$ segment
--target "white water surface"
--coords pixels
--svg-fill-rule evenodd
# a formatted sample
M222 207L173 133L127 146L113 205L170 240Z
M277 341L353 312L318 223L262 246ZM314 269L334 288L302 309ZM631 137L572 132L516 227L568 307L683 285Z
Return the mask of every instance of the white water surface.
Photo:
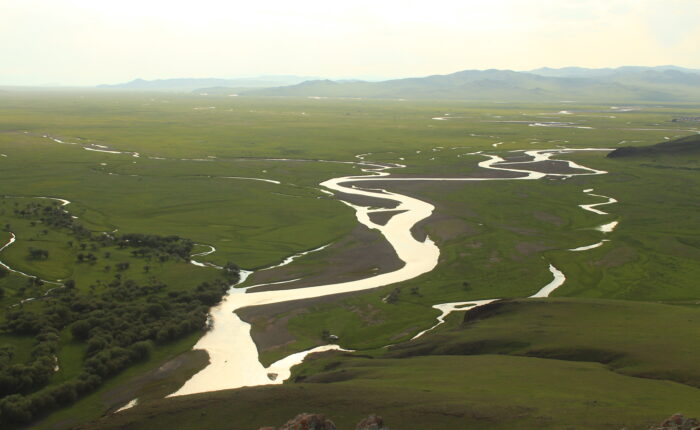
M331 243L319 247L311 250L298 253L286 258L280 263L260 270L261 271L268 270L285 266L292 263L295 260L311 253L314 253L325 249L331 245ZM292 281L287 281L290 282Z
M391 181L457 181L464 182L541 179L548 175L525 168L499 167L498 163L505 163L502 157L484 154L488 159L478 163L482 168L522 173L518 178L401 178L389 177L388 168L401 166L362 162L358 164L366 175L335 178L324 182L320 185L335 192L385 199L398 203L391 211L402 211L395 215L384 225L373 223L369 217L370 213L384 211L388 209L375 209L344 202L355 210L358 221L365 226L379 231L394 249L404 265L397 270L358 280L296 289L248 293L247 288L231 288L220 304L212 309L210 314L213 328L201 338L194 348L208 351L211 363L185 383L173 396L282 382L289 369L311 351L302 352L293 359L283 359L266 369L259 361L257 349L250 335L250 325L239 318L235 311L242 308L376 288L411 279L430 271L437 265L439 250L430 238L420 241L416 240L411 233L411 229L415 224L431 215L434 208L431 204L418 199L384 190L359 188L362 182ZM576 151L610 151L596 148L576 149L563 148L525 152L535 161L546 160L557 154L564 154ZM554 280L530 297L546 297L563 283L566 277L550 264ZM588 172L561 176L594 175L607 173L567 161L568 165ZM441 312L448 311L443 317L465 304L477 303L473 301L442 305ZM273 381L270 377L271 372L277 375ZM245 273L241 280L242 283L249 273Z
M553 280L537 292L528 298L545 298L549 296L553 291L560 287L564 283L566 279L564 274L551 264L550 263L549 269L553 276Z
M246 180L261 181L276 184L281 184L281 182L279 181L268 179L261 178L245 177L229 176L225 176L224 179L235 179Z
M595 208L604 205L610 205L608 204L619 203L616 199L611 197L598 194L592 194L593 189L588 189L583 191L588 195L607 199L607 201L599 203L589 204L585 204L579 205L582 209L601 215L609 215L609 213L603 211Z
M477 300L471 301L446 303L435 305L432 307L442 312L437 318L437 323L431 327L416 334L411 340L417 339L426 333L433 330L445 322L446 317L453 312L460 311L468 311L499 300L500 299L487 299L483 300ZM546 298L555 290L565 283L566 278L563 273L550 264L549 269L553 276L553 280L529 298Z
M609 233L613 231L619 223L618 221L614 221L597 227L595 229L604 233Z
M432 307L442 312L437 318L437 323L431 327L416 334L411 340L414 340L433 330L445 322L446 317L453 312L458 311L467 311L496 301L498 299L490 299L486 300L479 300L463 302L457 302L437 304Z
M83 149L87 150L88 151L99 152L103 153L116 154L123 154L123 152L119 151L110 150L94 148L90 147L84 147Z
M597 243L595 243L591 245L583 246L571 249L568 250L574 252L579 252L597 248L603 245L604 243L610 241L606 239L603 240Z
M24 277L31 278L36 277L27 273L14 269L2 261L0 261L0 266L11 272L18 274ZM7 243L0 247L0 252L1 252L16 242L16 235L12 232L10 232L10 238ZM44 280L39 278L43 282L49 284L62 286L63 284L60 282ZM22 300L22 302L27 301L35 300L35 298L28 298ZM48 290L45 294L47 294L52 290Z
M223 267L214 264L209 262L200 262L193 259L192 257L202 256L206 256L211 254L215 252L216 248L210 245L200 244L194 244L197 246L202 246L210 248L205 251L197 253L191 254L190 259L190 263L196 266L201 267L209 267L219 269L223 269Z
M136 398L132 400L125 405L113 412L114 413L118 413L125 410L129 409L137 405L138 403L138 398Z

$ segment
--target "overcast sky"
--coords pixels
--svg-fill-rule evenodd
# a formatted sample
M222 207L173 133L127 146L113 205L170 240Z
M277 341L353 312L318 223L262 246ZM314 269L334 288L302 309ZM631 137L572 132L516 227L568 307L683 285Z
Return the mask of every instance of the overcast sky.
M629 65L678 65L700 69L700 0L461 0L457 1L367 0L258 0L194 0L0 0L0 85L39 85L43 84L88 85L128 81L135 78L232 77L278 74L331 77L400 77L450 73L461 70L494 68L524 70L545 66L555 67L570 66L599 67Z

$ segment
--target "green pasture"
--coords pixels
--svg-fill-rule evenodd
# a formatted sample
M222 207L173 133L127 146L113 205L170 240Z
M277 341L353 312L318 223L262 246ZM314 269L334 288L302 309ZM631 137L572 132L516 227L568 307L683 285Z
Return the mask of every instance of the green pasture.
M363 418L373 413L381 415L390 428L415 429L439 427L501 429L557 429L566 428L589 429L614 428L644 429L659 422L661 418L682 409L691 415L699 413L700 390L675 383L628 377L612 373L599 364L572 362L534 358L484 355L480 356L436 356L407 359L323 358L317 363L323 370L301 383L293 383L275 387L258 387L201 394L185 398L154 402L84 426L85 429L150 428L162 426L185 428L257 428L267 425L281 425L302 411L326 414L339 428L351 428Z
M343 239L357 225L353 210L320 191L319 183L329 178L361 174L355 155L366 154L364 160L404 164L391 172L400 176L476 176L483 172L476 164L486 159L476 151L508 157L516 150L647 145L698 132L697 124L671 121L678 116L699 116L700 105L634 105L628 112L605 105L566 103L543 105L426 101L216 97L166 94L84 92L6 92L0 100L0 197L0 234L0 243L5 244L12 230L18 241L0 253L0 260L12 267L47 280L73 279L81 293L100 292L99 281L113 276L115 262L130 261L124 276L139 282L154 276L180 292L219 275L217 271L180 262L145 262L116 247L98 250L95 264L76 263L77 247L65 231L49 229L13 215L14 208L42 196L71 200L66 209L91 231L175 235L216 247L217 252L196 259L222 265L230 261L248 270L275 264L290 255ZM484 397L510 411L533 407L528 416L556 417L553 408L570 404L559 400L566 384L528 403L515 391L506 389L512 370L521 368L539 378L529 390L552 383L546 369L564 379L590 374L591 397L575 398L566 419L518 421L519 413L506 414L509 419L482 422L526 428L558 428L578 421L583 429L603 425L639 427L683 408L698 398L695 389L628 375L679 380L678 374L697 376L697 368L680 351L680 337L671 349L658 335L649 341L650 350L674 351L673 360L651 360L638 346L628 348L620 339L588 335L576 345L567 334L587 332L599 299L616 299L617 306L605 301L605 321L622 323L614 318L667 320L666 332L693 337L700 275L699 160L664 156L653 159L605 159L605 152L584 152L557 156L610 174L523 181L371 183L434 203L437 216L417 229L416 234L427 235L439 245L442 254L436 270L406 282L312 306L290 318L285 326L296 340L261 355L265 363L322 342L322 330L338 335L342 347L371 352L387 344L400 344L435 323L436 303L530 296L551 280L550 263L566 274L567 282L553 294L563 310L548 324L536 319L541 309L491 318L476 325L502 322L502 326L459 334L470 342L494 338L525 342L542 350L580 348L612 350L617 343L632 360L614 368L537 358L481 356L375 360L396 371L383 377L353 359L347 368L359 372L356 380L331 384L350 391L366 384L376 398L385 389L367 385L375 378L390 385L410 384L416 371L448 377L444 366L480 366L493 371L453 374L459 387L493 387ZM157 348L150 362L134 366L106 383L112 388L192 347L195 337ZM51 285L28 286L26 278L10 273L0 279L3 307L40 295ZM58 358L63 364L51 382L67 381L81 369L75 364L85 352L64 333ZM81 422L95 417L111 406L95 393L48 418L56 424L78 409ZM589 400L602 396L608 384L621 384L619 394L602 413L593 414ZM581 192L589 187L620 202L598 207L610 215L596 215L577 206L604 201ZM0 344L14 344L18 361L27 355L33 340L0 333ZM466 391L461 401L475 405L463 414L472 417L485 408L474 391ZM308 269L324 266L324 252L303 257L298 263ZM645 339L650 329L640 324L628 325L629 339ZM294 403L264 424L277 425L301 410L286 414L300 404ZM437 403L457 394L451 388L431 386ZM49 250L47 260L28 259L29 247ZM440 337L455 327L459 312L434 334ZM613 221L620 222L614 232L605 234L594 228ZM568 250L609 239L602 247L583 252ZM403 429L399 407L389 424ZM548 344L537 343L533 333L548 332ZM139 154L86 151L89 146ZM398 287L400 291L392 304L381 300ZM495 352L527 356L527 348ZM573 123L568 127L538 126L550 122ZM502 334L520 323L529 328ZM410 389L405 402L419 398ZM566 320L566 311L581 317ZM664 390L662 395L651 397L652 390Z

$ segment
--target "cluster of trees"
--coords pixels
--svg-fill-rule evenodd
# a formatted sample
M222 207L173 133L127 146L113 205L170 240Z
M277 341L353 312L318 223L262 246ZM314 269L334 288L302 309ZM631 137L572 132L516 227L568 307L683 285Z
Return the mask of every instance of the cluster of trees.
M64 210L56 201L49 205L31 202L21 209L15 209L14 214L20 218L38 219L47 225L55 228L64 227L70 228L74 222L74 220L67 211Z
M14 355L14 349L8 345L0 346L0 398L11 394L30 391L45 385L54 372L55 364L55 355L58 350L59 335L53 330L47 329L37 334L35 344L30 355L30 360L24 363L10 364Z
M136 257L148 257L157 256L162 262L171 257L188 261L194 244L191 240L174 235L168 236L135 233L131 234L116 235L108 233L93 233L84 227L56 202L49 204L31 202L20 208L18 203L13 213L18 217L32 220L32 223L40 222L46 226L70 230L73 235L81 241L92 242L90 249L95 252L98 246L118 246L122 248L136 248L131 254ZM87 262L96 262L93 254L86 254L83 260ZM87 249L87 244L82 242L78 245L83 252ZM69 245L73 245L72 240Z
M44 260L48 259L49 255L49 251L47 250L39 249L30 247L28 251L28 256L30 260Z
M18 207L14 209L15 216L26 219L38 221L47 226L54 228L65 228L71 230L77 237L84 238L90 238L92 233L73 218L71 217L70 213L61 207L57 201L50 204L44 204L31 202L20 208ZM19 206L16 202L15 206Z
M149 255L151 250L159 253L176 257L185 261L189 260L194 244L191 240L182 238L176 235L166 236L143 234L125 234L115 238L117 244L120 248L131 247L139 248L131 253L132 255L143 257Z
M163 344L197 331L206 329L209 308L219 302L228 287L226 282L203 283L190 291L167 291L167 286L160 283L140 286L133 281L114 279L104 292L96 297L79 294L75 287L58 290L56 294L31 306L13 308L7 312L3 331L14 334L35 335L36 343L32 353L33 360L28 363L10 365L12 354L11 348L0 351L0 422L27 422L50 407L60 406L71 402L100 385L104 379L115 374L134 363L148 357L154 344ZM74 340L85 343L86 350L82 375L59 386L36 390L46 385L54 371L60 331L67 326Z
M22 207L16 202L14 212L17 217L32 220L32 223L40 222L45 225L53 228L69 230L79 241L77 245L81 251L85 251L89 248L87 242L93 242L89 245L90 251L97 251L98 247L115 246L122 248L136 248L131 252L134 257L150 259L155 257L164 262L171 258L188 261L194 246L193 241L174 235L166 236L132 233L120 235L109 233L93 233L84 227L56 202L49 204L31 202ZM80 253L78 257L78 262L96 263L97 257L92 253ZM44 259L48 257L48 252L40 253L38 249L35 255L30 249L30 259ZM69 246L73 247L73 241L69 241ZM8 224L5 229L10 229ZM109 258L107 253L104 258Z
M240 268L234 263L229 261L222 268L224 276L230 283L237 283L240 279Z
M76 257L76 261L79 263L84 263L86 262L92 264L96 263L97 259L97 258L94 254L90 253L85 254L83 253L78 253Z
M114 272L111 278L99 280L88 288L78 289L72 280L66 281L65 288L58 288L40 299L8 308L0 325L0 333L34 337L29 359L18 362L13 347L0 345L0 427L7 423L26 423L54 408L69 404L100 386L104 380L133 364L148 357L155 346L175 340L199 330L207 329L208 309L219 302L231 283L239 280L239 268L233 263L227 263L222 272L223 278L214 282L205 282L188 291L173 291L155 277L139 282L127 278L131 261L113 262ZM178 236L96 233L88 231L57 204L46 205L31 203L22 208L15 203L15 215L56 228L69 229L73 239L67 244L84 252L78 254L79 262L95 264L100 247L133 248L132 256L149 260L155 256L162 261L172 258L188 262L194 243ZM85 345L81 374L61 384L49 384L57 368L62 333ZM48 252L41 250L30 250L30 258L47 259ZM28 288L35 288L42 280L28 279ZM110 259L110 252L103 252L104 259ZM145 265L143 269L146 274L151 267ZM8 273L0 270L0 278Z

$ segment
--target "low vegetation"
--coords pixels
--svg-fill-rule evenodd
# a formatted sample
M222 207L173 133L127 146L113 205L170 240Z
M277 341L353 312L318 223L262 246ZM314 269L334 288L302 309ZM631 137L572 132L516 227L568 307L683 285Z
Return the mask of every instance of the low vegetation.
M177 264L188 264L193 242L179 237L136 234L97 233L88 230L56 204L29 202L24 205L14 201L14 215L35 229L40 225L67 235L77 255L75 271L90 270L99 260L108 261L119 255L128 260L114 263L115 270L100 270L104 274L86 288L78 286L73 279L62 281L32 300L22 300L6 308L0 340L18 336L34 338L27 357L21 361L16 347L9 343L0 347L0 423L25 423L45 414L55 408L68 405L101 385L103 381L135 363L148 358L155 346L166 344L207 328L208 309L219 302L231 283L237 281L238 271L235 266L228 267L225 278L215 278L188 289L173 289L153 275L137 280L130 276L131 263L164 264L173 260ZM83 352L79 374L59 383L52 383L54 375L62 364L59 359L61 347L67 339ZM49 251L30 248L29 260L50 260ZM45 283L37 278L27 278L32 287L38 294ZM46 236L50 232L41 226L40 236ZM25 289L16 291L14 295L27 293Z
M699 116L697 105L657 103L613 106L581 103L504 104L475 102L226 97L169 94L27 93L9 91L0 98L0 246L17 239L0 253L0 260L16 272L0 267L0 304L3 310L0 355L3 424L39 416L31 427L63 429L93 420L139 396L140 405L91 427L113 426L198 428L253 427L284 422L303 410L325 413L345 428L370 413L379 413L397 428L435 427L594 428L644 428L677 411L698 417L697 349L692 341L697 323L699 237L696 223L699 161L693 153L610 158L598 151L561 156L610 173L606 175L471 183L393 183L380 186L434 203L435 216L415 229L416 236L429 236L442 250L436 270L413 280L375 290L271 311L260 310L252 333L271 330L273 344L260 355L264 364L330 340L357 353L324 355L296 369L296 383L160 400L207 361L200 353L192 365L145 394L131 383L190 349L206 327L206 312L237 278L239 268L255 269L277 264L289 256L329 244L335 245L294 261L309 275L328 268L329 252L352 252L355 212L318 189L323 179L360 173L361 166L325 161L357 161L361 152L367 160L406 164L392 173L404 176L459 176L481 174L479 151L517 158L516 150L564 147L626 148L674 141L697 131L693 124L673 122L674 118ZM512 299L491 315L463 325L461 313L414 343L408 339L435 323L437 303L496 298ZM551 280L550 262L568 277L550 301L523 300ZM605 201L581 191L589 188L618 200L601 215L582 210L579 205ZM189 265L189 255L209 252L211 245L217 251L194 258L225 270ZM611 234L594 229L613 220L620 223ZM610 240L584 253L569 249ZM374 261L354 274L374 273ZM38 196L69 199L68 205ZM103 153L98 145L124 153ZM329 268L342 274L342 263Z
M647 146L629 146L616 149L607 155L610 158L639 157L648 157L670 155L691 155L700 152L700 135L695 135Z

